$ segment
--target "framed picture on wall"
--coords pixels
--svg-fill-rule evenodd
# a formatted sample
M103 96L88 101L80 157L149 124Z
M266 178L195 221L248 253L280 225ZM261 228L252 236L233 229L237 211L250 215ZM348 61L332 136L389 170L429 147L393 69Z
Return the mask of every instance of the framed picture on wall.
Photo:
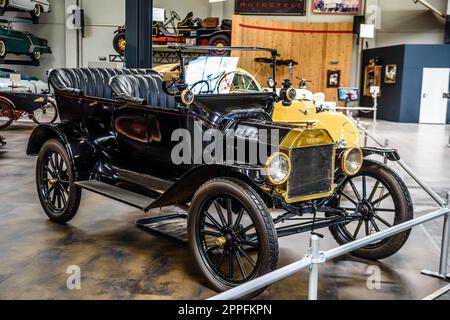
M307 0L235 0L235 13L243 15L283 15L302 16L306 15L306 4Z
M397 80L397 65L393 64L389 64L391 65L386 65L385 70L385 83L388 84L396 84Z
M360 15L361 11L361 6L362 0L312 0L312 13L317 14L337 14L346 15L344 14L351 15Z
M327 73L327 88L336 88L340 87L341 70L328 70Z
M376 65L367 65L365 69L364 90L364 96L371 96L371 87L381 87L381 80L382 66Z

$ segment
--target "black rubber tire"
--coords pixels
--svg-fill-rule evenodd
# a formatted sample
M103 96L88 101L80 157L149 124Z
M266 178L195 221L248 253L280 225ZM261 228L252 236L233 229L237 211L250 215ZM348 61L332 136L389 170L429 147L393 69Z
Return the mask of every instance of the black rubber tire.
M407 187L402 178L394 171L385 165L379 162L371 160L365 160L363 167L357 176L367 175L376 177L383 182L392 196L398 210L395 215L394 226L410 220L414 219L414 210L411 196ZM381 260L390 257L399 251L404 246L410 235L411 229L388 239L377 247L364 248L357 250L352 253L353 256L369 260ZM337 243L341 245L348 243L348 239L344 236L341 230L341 226L332 226L329 229Z
M11 104L4 101L0 102L3 104L4 104L4 108L6 108L9 110L10 114L10 116L7 122L4 123L6 124L0 125L0 131L1 129L5 129L7 128L13 123L14 119L14 114L15 112L13 106L9 105Z
M30 14L32 18L34 24L38 24L43 11L42 5L36 4L35 8L37 8L31 11L30 10ZM36 14L37 9L38 6L39 8L39 14Z
M123 32L118 32L114 37L113 42L113 46L115 50L119 55L124 56L125 54L125 50L122 49L118 44L120 40L125 40L126 42L126 34Z
M0 54L0 59L5 59L7 54L7 44L5 40L4 42L3 38L1 41L0 39L0 42L2 42L5 49L4 53L2 54Z
M231 30L232 28L232 20L228 19L223 19L221 25L221 29L224 30Z
M64 224L72 220L78 211L81 199L82 190L73 183L75 183L74 168L72 167L72 163L68 154L64 146L56 139L53 139L46 142L41 149L38 156L36 168L36 182L37 190L41 204L46 214L51 221L60 224ZM63 158L67 166L70 186L70 190L66 206L62 212L55 212L46 202L45 197L42 191L43 182L44 160L49 153L57 153Z
M216 50L209 52L213 55L218 56L228 56L230 55L230 51L224 51L219 49L221 48L217 45L220 43L224 46L231 46L231 41L230 37L224 34L219 34L217 35L212 37L209 41L209 46L217 46L218 50Z
M59 113L56 105L55 102L48 100L47 104L51 105L54 108L55 112L54 117L49 121L51 122L46 123L42 123L38 121L35 117L34 112L33 115L32 120L37 124L39 125L44 124L53 124L58 118Z
M272 217L269 212L266 205L256 191L246 184L239 180L230 178L217 178L207 182L199 188L194 196L189 210L188 223L189 245L192 255L202 274L211 286L217 291L222 292L235 287L210 271L205 262L199 249L200 245L197 240L197 233L196 226L200 213L200 209L207 200L211 197L218 194L229 194L238 199L244 205L252 219L259 235L265 235L257 240L261 248L260 253L260 263L256 266L257 270L253 278L259 277L276 269L278 260L279 252L278 240ZM249 299L262 293L266 289L264 288L243 298Z

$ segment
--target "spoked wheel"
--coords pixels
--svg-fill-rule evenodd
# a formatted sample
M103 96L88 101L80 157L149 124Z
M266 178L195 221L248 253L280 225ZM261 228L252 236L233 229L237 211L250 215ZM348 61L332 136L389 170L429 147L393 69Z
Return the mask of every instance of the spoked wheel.
M331 232L338 243L343 244L356 240L392 227L414 218L413 208L410 194L403 180L393 171L383 164L374 161L366 160L361 170L357 175L347 178L338 191L338 197L333 200L333 207L347 213L350 222L330 227ZM410 230L392 237L377 242L354 252L355 256L371 260L377 260L386 258L394 254L401 249L410 235Z
M265 205L257 193L247 185L237 180L224 178L209 181L198 190L191 205L188 222L190 249L202 273L213 287L220 292L239 285L271 271L276 268L278 257L278 242L272 219ZM251 295L256 296L265 289Z
M40 124L48 124L53 123L57 120L58 114L57 108L54 102L53 102L49 100L47 104L38 109L33 112L33 116L32 119L35 123Z
M14 109L12 105L10 103L6 101L0 100L0 129L4 129L10 126L14 120Z
M211 93L211 91L209 83L206 81L202 80L194 84L190 89L191 90L195 93L193 94L207 94Z
M71 220L75 215L79 207L81 196L81 191L74 183L74 172L68 154L64 147L56 140L51 140L46 142L39 153L36 170L36 180L39 197L43 208L50 220L57 223L65 223Z

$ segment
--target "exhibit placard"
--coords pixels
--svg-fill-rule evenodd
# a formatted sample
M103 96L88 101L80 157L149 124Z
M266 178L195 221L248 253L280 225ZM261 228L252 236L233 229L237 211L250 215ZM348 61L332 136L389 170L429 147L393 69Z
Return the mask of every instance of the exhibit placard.
M236 14L261 15L293 15L302 16L306 15L306 0L236 0L235 5L235 10Z

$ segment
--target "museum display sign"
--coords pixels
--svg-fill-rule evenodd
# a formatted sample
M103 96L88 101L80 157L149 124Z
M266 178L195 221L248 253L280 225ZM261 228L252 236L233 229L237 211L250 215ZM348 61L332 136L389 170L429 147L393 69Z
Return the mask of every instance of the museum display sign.
M267 15L297 15L301 16L306 15L306 0L236 0L235 6L235 10L236 14Z

